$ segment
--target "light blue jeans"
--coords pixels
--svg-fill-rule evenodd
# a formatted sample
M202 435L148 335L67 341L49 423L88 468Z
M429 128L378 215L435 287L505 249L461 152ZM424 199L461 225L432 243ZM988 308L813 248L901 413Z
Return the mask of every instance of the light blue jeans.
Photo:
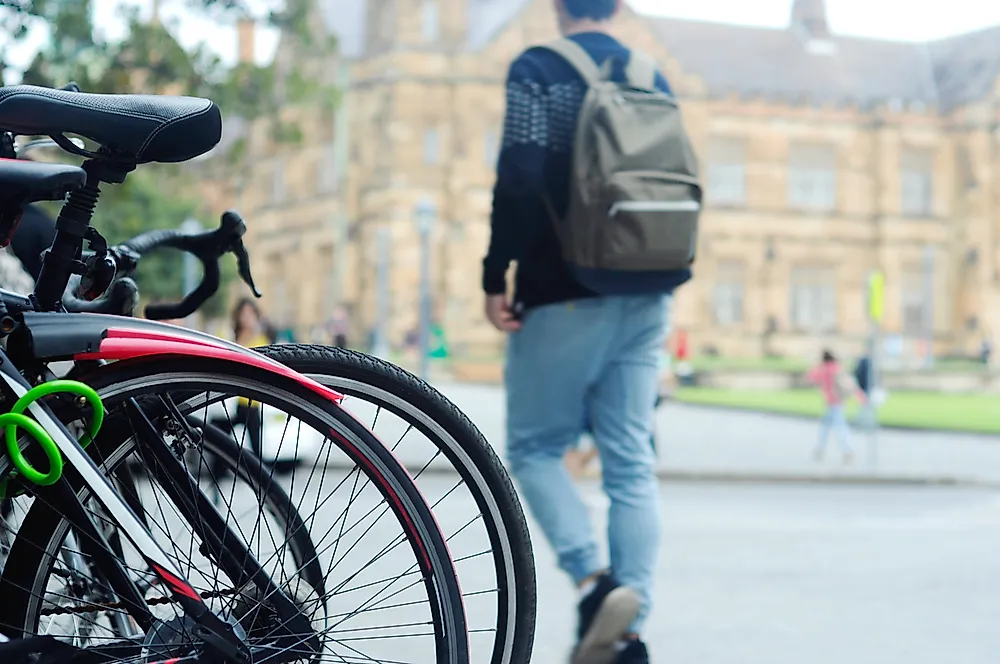
M608 524L610 571L619 582L638 591L643 608L632 630L638 634L649 612L660 539L659 489L655 473L655 455L650 443L658 382L660 353L667 329L668 298L663 296L605 297L545 306L527 312L520 331L510 335L506 368L508 460L513 475L530 510L558 556L559 565L576 582L609 567L595 540L586 506L562 463L564 454L581 437L589 420L602 465L603 487L610 501Z
M829 435L832 431L842 449L845 454L854 453L851 444L851 432L843 404L836 405L828 405L827 409L820 419L820 428L817 452L822 453L825 449Z

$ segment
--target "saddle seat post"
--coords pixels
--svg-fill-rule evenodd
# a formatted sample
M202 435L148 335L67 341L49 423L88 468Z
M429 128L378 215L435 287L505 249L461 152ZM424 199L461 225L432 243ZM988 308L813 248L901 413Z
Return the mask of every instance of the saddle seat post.
M88 160L81 165L87 175L85 186L70 193L56 220L56 231L52 245L44 254L38 279L32 296L37 311L56 311L61 309L63 294L72 275L83 271L84 265L81 260L84 242L88 234L90 224L100 196L100 183L108 179L104 164L96 160Z

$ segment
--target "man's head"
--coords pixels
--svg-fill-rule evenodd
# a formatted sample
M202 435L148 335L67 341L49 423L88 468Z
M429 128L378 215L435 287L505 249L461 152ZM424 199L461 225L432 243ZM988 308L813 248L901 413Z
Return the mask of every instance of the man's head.
M596 28L596 24L604 23L610 20L621 9L624 0L554 0L560 29L565 35Z

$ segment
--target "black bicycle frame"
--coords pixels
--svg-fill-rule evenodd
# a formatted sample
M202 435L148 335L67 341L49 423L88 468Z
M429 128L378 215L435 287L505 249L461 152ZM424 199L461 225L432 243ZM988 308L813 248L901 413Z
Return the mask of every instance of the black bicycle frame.
M274 608L284 628L276 634L273 646L251 656L251 650L235 633L232 626L214 614L191 586L102 471L45 404L36 401L27 409L50 435L68 464L73 468L180 606L200 626L197 635L226 661L245 662L279 661L299 656L293 653L281 654L282 646L302 648L304 636L312 631L308 620L265 572L200 489L181 461L173 455L156 428L133 398L125 403L129 419L138 435L137 444L151 468L160 469L167 494L190 524L202 523L204 527L199 529L209 556L240 588L252 584ZM140 626L148 629L154 623L142 595L103 535L93 522L66 478L62 478L57 485L43 491L56 498L67 519L92 545L95 566ZM0 376L17 399L31 388L14 366L4 351L0 348Z
M96 464L46 405L36 401L28 407L29 412L51 437L62 455L115 521L184 611L210 634L216 637L205 639L227 660L250 661L250 650L234 633L231 626L213 613L172 562L169 557L143 526L140 520L125 502ZM106 540L90 519L75 493L70 489L61 491L70 521L108 554L96 562L117 595L130 604L145 606L143 599L121 563L113 554ZM31 387L14 366L4 351L0 348L0 376L17 398L23 396ZM140 611L136 621L151 624L152 618L147 611Z
M4 321L14 323L9 347L17 349L28 370L36 364L62 359L97 359L111 328L146 328L147 342L197 357L199 352L255 365L292 378L330 399L338 395L277 363L207 335L190 332L185 337L198 340L186 346L177 328L101 315L46 313L58 312L70 278L84 269L81 259L84 242L95 237L90 222L100 196L101 182L122 182L135 165L93 158L82 165L87 174L86 186L71 193L57 218L53 246L44 254L41 269L31 299L0 289ZM165 553L101 470L44 403L35 401L27 409L51 437L65 460L75 471L185 611L199 625L198 636L223 661L238 662L281 660L272 648L253 659L248 645L234 633L233 626L214 614ZM303 634L313 634L307 619L253 559L185 469L181 461L172 455L156 428L133 399L126 403L130 420L143 435L137 441L143 454L151 455L163 469L172 498L192 524L204 519L203 542L215 561L237 583L253 583L272 604L295 647L303 643ZM59 499L69 502L67 516L103 553L98 554L101 573L128 604L142 604L142 596L64 478ZM31 388L5 351L0 350L0 377L17 399ZM10 471L9 460L0 458L0 478ZM135 607L141 620L152 620L151 616ZM279 634L275 645L280 647L285 639ZM21 447L30 447L30 440L21 441Z

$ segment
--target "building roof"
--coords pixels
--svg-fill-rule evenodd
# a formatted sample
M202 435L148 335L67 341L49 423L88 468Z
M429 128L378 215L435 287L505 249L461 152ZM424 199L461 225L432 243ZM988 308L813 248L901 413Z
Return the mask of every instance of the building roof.
M1000 25L928 44L933 66L933 74L944 111L983 97L989 92L1000 74Z
M366 21L368 7L370 0L319 0L319 8L328 31L338 37L340 54L352 59L363 57L365 51ZM466 46L471 50L478 50L489 44L492 40L531 0L467 0L467 19Z
M488 45L503 28L519 14L532 0L467 0L468 4L467 23L467 43L470 49L478 50Z
M365 52L366 22L368 6L368 0L319 0L318 6L328 32L337 38L339 53L346 58L354 59L363 57Z
M945 111L986 95L1000 72L1000 26L929 43L911 43L841 36L821 31L810 36L808 26L826 25L815 14L823 9L822 0L799 0L794 7L807 19L789 28L775 29L646 16L649 27L684 69L700 77L713 94L729 93L810 103L869 104L886 101L935 105ZM338 37L342 55L351 59L364 57L368 3L377 0L319 0L326 27ZM532 0L467 0L466 48L477 51L490 43Z
M930 71L928 45L838 36L814 39L803 31L791 29L772 29L695 21L649 17L648 21L651 28L684 69L699 76L711 92L759 96L824 103L866 103L878 99L892 99L936 103L938 91Z

